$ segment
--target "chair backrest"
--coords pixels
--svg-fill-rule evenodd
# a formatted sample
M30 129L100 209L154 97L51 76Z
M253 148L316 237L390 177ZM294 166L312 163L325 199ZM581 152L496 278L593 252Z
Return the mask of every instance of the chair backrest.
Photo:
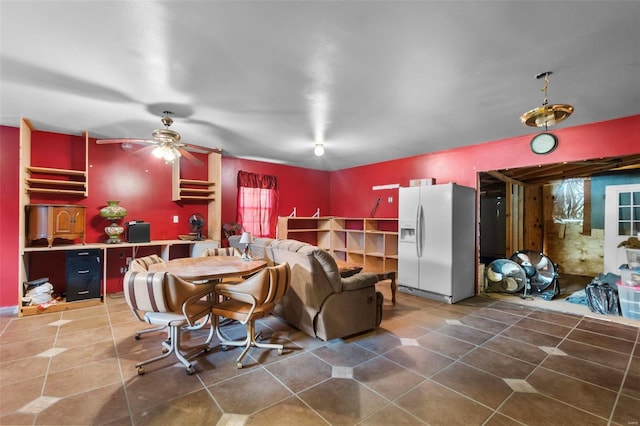
M255 302L257 306L261 307L261 312L270 312L287 291L291 280L291 270L288 264L284 263L276 266L266 268L255 274L241 283L235 284L217 284L216 290L229 298L238 300L247 303ZM228 289L229 294L225 293Z
M154 273L144 272L130 271L125 274L124 281L124 293L126 302L132 310L147 312L172 312L173 310L168 301L165 295L165 284L166 272L158 272Z
M263 306L268 305L275 306L288 289L291 279L291 270L288 263L284 263L276 266L266 268L261 272L262 276L255 278L259 281L262 281L262 286L258 285L252 294L256 299L259 305Z
M210 256L234 256L241 257L241 252L237 248L233 247L223 247L221 248L207 248L203 250L202 255L203 257Z
M264 303L271 303L275 306L287 291L291 281L291 270L288 263L284 263L279 265L267 268L269 272L269 281L270 283L268 295Z
M129 266L129 270L132 271L143 272L148 271L148 267L153 264L161 263L165 261L156 254L134 259Z

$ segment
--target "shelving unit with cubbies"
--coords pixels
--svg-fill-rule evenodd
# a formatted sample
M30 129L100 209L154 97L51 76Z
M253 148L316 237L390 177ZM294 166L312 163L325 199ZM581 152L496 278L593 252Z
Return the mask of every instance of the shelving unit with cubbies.
M397 261L398 223L396 218L382 218L374 219L366 218L364 220L365 240L364 257L364 269L370 271L386 271L397 270Z
M332 222L332 217L279 217L277 227L277 237L280 239L293 239L315 245L330 252L332 244L331 238Z
M221 154L220 150L212 150L203 148L203 151L207 152L206 176L202 179L194 179L189 177L185 177L181 162L190 160L180 158L172 163L172 200L178 202L202 202L207 203L207 228L208 232L207 239L213 240L219 243L221 238L221 188L220 184L221 180Z
M357 218L335 217L280 217L278 223L278 239L294 239L312 244L331 252L336 259L352 264L363 266L364 270L373 272L396 271L398 264L397 246L398 236L398 221L394 218Z

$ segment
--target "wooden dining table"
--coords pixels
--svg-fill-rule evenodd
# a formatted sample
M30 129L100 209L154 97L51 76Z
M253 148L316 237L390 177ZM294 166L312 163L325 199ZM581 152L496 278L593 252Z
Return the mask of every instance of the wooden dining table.
M151 272L155 272L166 271L173 275L177 276L188 281L209 280L219 279L231 277L242 277L250 275L266 267L266 261L262 259L242 260L242 258L237 256L206 256L204 257L199 257L179 258L156 264L150 265L148 269Z

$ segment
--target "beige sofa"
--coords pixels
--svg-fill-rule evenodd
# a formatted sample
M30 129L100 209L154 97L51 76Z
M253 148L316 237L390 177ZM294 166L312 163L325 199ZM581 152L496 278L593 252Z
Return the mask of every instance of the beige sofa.
M360 273L346 278L342 278L334 258L326 251L312 245L294 240L255 239L250 248L254 257L263 257L270 264L290 263L292 275L290 287L273 312L295 327L312 336L325 340L345 337L375 328L381 322L382 304L382 294L376 294L375 285L378 280L376 274ZM239 238L230 237L229 244L244 250L238 244Z

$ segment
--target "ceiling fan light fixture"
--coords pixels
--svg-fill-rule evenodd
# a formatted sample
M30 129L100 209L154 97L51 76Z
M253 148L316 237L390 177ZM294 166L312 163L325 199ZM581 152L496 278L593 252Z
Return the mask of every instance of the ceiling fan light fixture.
M161 144L152 151L152 154L158 158L166 161L167 162L173 162L176 158L180 158L181 154L175 147L168 144Z
M549 105L547 95L549 83L549 76L553 73L549 71L538 74L536 79L545 78L545 84L542 89L544 93L544 98L542 106L528 111L519 118L524 125L532 127L544 127L545 129L549 126L552 126L561 122L568 118L574 112L574 107L567 104L553 104Z

